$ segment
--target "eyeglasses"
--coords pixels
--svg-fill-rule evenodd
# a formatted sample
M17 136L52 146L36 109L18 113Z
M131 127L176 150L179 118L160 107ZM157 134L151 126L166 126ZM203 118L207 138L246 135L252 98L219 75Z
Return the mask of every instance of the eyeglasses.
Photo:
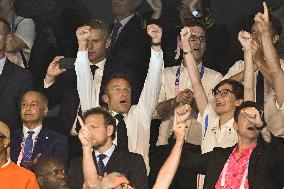
M220 93L221 98L222 97L224 97L229 93L235 94L234 93L234 92L228 89L222 89L221 91L217 89L213 89L212 91L212 95L215 97L216 96Z
M200 42L205 42L206 40L206 36L200 36L192 35L189 37L189 41L194 42L196 42L199 38Z
M39 176L44 176L48 175L59 176L57 175L61 174L65 175L65 169L57 169L59 170L54 170L50 172L43 174L39 174Z

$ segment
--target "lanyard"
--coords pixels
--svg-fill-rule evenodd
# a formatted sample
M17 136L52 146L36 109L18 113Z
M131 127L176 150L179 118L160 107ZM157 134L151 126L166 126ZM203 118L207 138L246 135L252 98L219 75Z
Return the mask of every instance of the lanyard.
M176 73L175 86L175 90L176 96L179 92L180 79L181 71L181 63L178 68ZM205 69L203 65L202 63L200 70L200 74L201 80L204 74L204 69Z
M225 188L225 178L227 171L230 158L231 160L232 155L233 154L231 154L224 167L222 174L221 183L221 187L222 189ZM248 171L249 159L248 162L246 165L246 166L242 179L240 186L240 189L245 189L245 183L248 173Z
M12 33L14 34L16 30L16 16L13 16L12 25Z

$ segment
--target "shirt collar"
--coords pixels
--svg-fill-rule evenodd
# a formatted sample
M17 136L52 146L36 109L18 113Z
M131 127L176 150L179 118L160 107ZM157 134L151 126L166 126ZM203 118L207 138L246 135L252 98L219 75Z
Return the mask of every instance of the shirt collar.
M120 22L122 25L123 28L127 23L135 14L134 12L133 14L132 14L129 16L120 21Z
M239 157L237 159L237 153L238 145L236 145L232 152L232 157L236 159L237 160L243 158L245 158L245 156L248 160L253 150L256 146L256 144L253 144L251 145L241 153Z
M113 143L112 145L108 150L103 153L104 154L109 158L110 158L112 154L115 149L115 145ZM97 159L98 155L102 154L96 150L95 151L95 155Z
M112 115L113 117L117 115L118 114L120 113L113 111L112 110ZM127 115L127 113L126 113L121 114L124 116L124 119Z
M3 168L9 165L11 161L9 157L8 160L3 166L0 167L1 168Z
M6 61L7 57L6 59L6 55L4 58L0 59L0 65L4 64L2 65L4 65Z
M27 136L28 135L28 131L34 131L34 136L37 136L41 130L42 128L42 124L38 126L32 130L30 130L25 126L23 126L23 130L24 136Z
M106 58L103 59L103 60L95 64L97 66L98 66L99 69L103 70L106 62ZM92 65L91 61L90 64L91 65Z

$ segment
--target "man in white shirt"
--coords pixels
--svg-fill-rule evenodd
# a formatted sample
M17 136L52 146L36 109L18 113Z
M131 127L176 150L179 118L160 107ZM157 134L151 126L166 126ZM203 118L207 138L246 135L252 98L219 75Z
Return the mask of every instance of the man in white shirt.
M118 134L118 139L113 142L116 144L122 142L124 146L122 147L131 152L138 153L142 155L148 168L149 163L148 158L150 131L150 122L156 106L161 85L163 65L163 53L161 49L160 43L162 35L162 31L161 28L155 25L149 25L147 28L148 33L152 39L151 57L150 60L148 73L138 104L135 106L131 106L131 94L132 92L130 83L126 78L121 75L110 78L104 87L102 100L108 105L109 110L113 112L113 115L119 114L120 118L118 118L118 131L122 130ZM80 75L80 80L78 84L78 90L81 100L82 107L94 107L96 99L91 88L90 76L89 68L86 61L76 62L76 69L77 75ZM83 38L87 38L89 34L89 31L83 28L77 30L77 37L79 41ZM88 47L84 46L81 49L86 51ZM125 146L126 142L128 146Z
M254 89L256 93L256 101L260 106L264 108L264 113L266 122L269 129L275 136L279 136L284 132L280 132L284 126L284 117L280 109L277 108L276 97L274 89L274 85L272 81L274 75L281 76L281 74L271 74L269 68L271 60L275 60L275 55L272 59L268 52L272 51L266 48L274 48L273 52L277 53L275 47L279 41L282 31L282 27L281 22L276 18L270 15L270 20L267 21L271 24L269 33L272 44L267 46L263 44L262 33L259 27L259 23L255 21L251 31L252 39L252 57L254 65ZM244 80L244 61L240 60L235 63L230 69L223 79L227 79L230 78L242 83ZM280 69L277 73L282 69L284 71L284 61L277 56L277 62L281 65L276 67ZM278 82L282 82L282 78L278 78ZM264 40L264 42L270 42L269 40ZM262 77L264 79L259 79ZM279 97L282 95L278 95Z
M76 118L77 114L81 109L86 111L85 107L80 106L80 102L81 98L79 95L77 90L80 90L80 86L77 83L77 79L80 80L80 75L76 75L75 69L66 70L60 69L58 61L64 57L55 57L49 66L47 70L46 76L44 82L44 92L50 101L52 106L60 104L60 109L58 119L57 130L66 135L70 134L72 135L76 135L80 128L76 128ZM89 38L88 38L83 41L78 41L79 45L84 43L88 49L88 51L82 52L79 50L77 56L77 62L86 61L86 64L89 68L90 75L94 74L90 78L90 89L96 97L96 101L94 102L94 106L99 106L99 101L98 96L99 96L102 77L106 60L106 56L107 50L110 44L110 38L108 28L102 21L92 20L85 26L90 32Z

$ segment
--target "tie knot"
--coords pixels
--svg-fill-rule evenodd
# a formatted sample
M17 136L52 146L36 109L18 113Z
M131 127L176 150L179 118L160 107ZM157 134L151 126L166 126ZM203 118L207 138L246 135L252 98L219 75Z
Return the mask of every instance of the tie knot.
M113 28L113 30L119 29L122 25L120 22L115 22Z
M119 120L119 121L124 119L124 116L123 115L119 113L120 114L116 114L114 117L118 120Z
M107 155L103 154L99 154L98 157L100 161L101 161L107 157Z
M32 131L29 131L27 132L29 136L34 134L36 132Z
M94 76L95 72L98 68L98 66L93 64L91 66L90 64L91 71Z

